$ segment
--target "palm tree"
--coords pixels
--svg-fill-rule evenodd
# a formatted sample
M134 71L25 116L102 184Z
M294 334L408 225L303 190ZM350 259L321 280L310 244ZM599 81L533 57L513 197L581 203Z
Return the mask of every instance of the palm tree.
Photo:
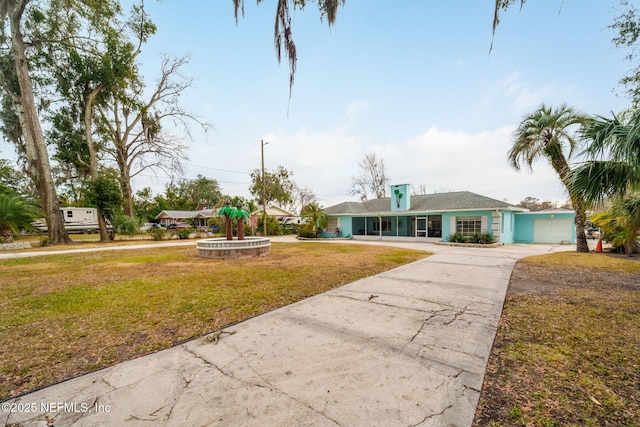
M40 210L33 202L22 202L19 196L12 196L4 194L0 194L0 230L4 243L12 243L14 234L18 234L22 228L30 228L31 222L39 216Z
M604 239L610 242L613 247L623 247L627 256L632 256L638 241L638 231L640 228L640 193L636 193L624 198L617 198L612 205L606 212L593 215L593 222L595 226L601 227L603 231Z
M619 118L614 115L613 119L609 119L599 116L587 122L581 131L583 139L590 142L583 154L590 155L592 159L580 165L569 173L569 181L573 192L580 193L587 203L600 203L606 198L616 198L623 197L636 189L640 188L640 110L636 110L625 117ZM610 156L608 160L602 158L606 155Z
M312 225L313 229L315 233L315 237L318 237L321 230L327 227L328 219L327 215L321 206L315 202L312 202L303 207L301 214L302 218L307 219Z
M543 104L532 113L525 116L514 133L512 148L508 151L508 157L512 165L516 170L520 170L521 161L525 162L531 170L534 161L542 158L548 160L567 190L576 214L575 219L578 252L590 252L584 231L586 219L586 204L580 193L572 191L568 184L568 175L571 170L568 161L577 146L577 141L570 132L571 126L582 125L587 120L587 116L577 112L572 108L564 104L554 109Z

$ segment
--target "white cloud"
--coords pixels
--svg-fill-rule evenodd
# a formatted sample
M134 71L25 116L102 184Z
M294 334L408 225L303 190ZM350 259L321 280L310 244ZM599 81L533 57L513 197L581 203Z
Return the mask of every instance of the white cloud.
M453 191L470 191L487 196L516 203L528 196L536 197L542 200L565 200L563 190L553 170L544 162L534 163L534 171L515 171L509 165L506 155L511 143L511 136L514 126L503 126L493 130L476 133L454 132L432 127L421 134L403 141L380 144L373 143L364 136L352 133L348 127L344 126L314 133L305 127L292 134L282 131L271 133L270 137L274 142L270 156L293 171L295 180L299 185L309 187L318 193L325 206L354 198L347 196L351 177L358 173L358 163L367 151L374 151L383 161L393 184L408 183L416 187L424 183L429 193L445 189Z
M505 199L516 203L529 195L545 200L564 200L563 190L554 171L544 162L534 163L534 172L523 171L519 172L511 168L506 156L511 144L511 136L514 126L503 126L494 130L475 133L445 131L434 127L421 134L396 144L385 145L376 151L384 158L384 162L393 183L409 183L416 187L423 183L429 193L444 189L455 191L470 191L498 199Z
M445 130L433 126L414 136L400 140L375 140L366 133L367 128L357 128L351 117L369 108L367 103L351 103L345 111L345 120L318 130L304 125L293 129L274 129L261 135L249 146L220 134L211 141L196 143L192 147L189 163L209 167L214 170L190 168L186 176L193 178L199 173L218 179L225 192L248 196L249 174L226 173L220 169L247 172L260 167L260 138L269 143L265 146L265 165L269 170L281 165L294 172L294 181L302 187L308 187L318 194L321 204L328 206L356 198L348 196L352 176L358 174L358 164L367 152L372 151L383 159L392 184L407 183L417 187L424 183L428 192L447 190L458 191L470 191L490 197L516 203L529 195L544 200L564 200L564 192L553 170L544 162L534 163L534 172L512 170L505 156L510 147L514 125L507 125L476 133ZM215 140L226 140L223 145Z

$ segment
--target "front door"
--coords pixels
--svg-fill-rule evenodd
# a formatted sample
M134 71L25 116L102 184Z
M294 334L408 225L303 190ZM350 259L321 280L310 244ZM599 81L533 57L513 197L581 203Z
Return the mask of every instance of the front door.
M415 231L415 236L418 237L427 237L427 218L425 217L421 218L417 216L415 223L416 224Z

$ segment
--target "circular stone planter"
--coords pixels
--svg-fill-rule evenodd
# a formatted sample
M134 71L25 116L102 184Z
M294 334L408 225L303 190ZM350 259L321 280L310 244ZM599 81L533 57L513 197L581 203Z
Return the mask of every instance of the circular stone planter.
M232 241L225 238L210 238L197 241L198 257L223 259L228 258L237 258L254 257L267 255L270 251L271 240L263 237L245 237L244 241L234 238Z
M17 243L8 243L0 244L0 250L3 251L13 250L24 249L31 249L32 247L31 243L29 242L19 242Z

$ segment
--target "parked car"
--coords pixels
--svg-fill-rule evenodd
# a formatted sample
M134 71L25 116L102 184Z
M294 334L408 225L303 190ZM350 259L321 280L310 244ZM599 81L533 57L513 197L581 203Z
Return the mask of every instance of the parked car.
M143 232L150 232L154 229L165 229L165 228L162 224L156 223L145 223L144 225L140 227L140 231Z
M598 230L593 227L588 227L585 231L585 232L587 239L599 239L601 234L599 230Z
M188 228L192 228L192 225L188 223L184 222L178 222L176 223L170 223L168 227L167 228L168 230L183 229Z

